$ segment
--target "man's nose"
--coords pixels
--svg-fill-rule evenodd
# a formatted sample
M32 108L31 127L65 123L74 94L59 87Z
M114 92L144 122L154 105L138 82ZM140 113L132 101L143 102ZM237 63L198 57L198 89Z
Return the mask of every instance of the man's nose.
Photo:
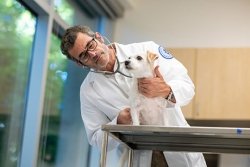
M87 53L90 57L91 58L95 57L96 56L96 52L94 51L87 51Z

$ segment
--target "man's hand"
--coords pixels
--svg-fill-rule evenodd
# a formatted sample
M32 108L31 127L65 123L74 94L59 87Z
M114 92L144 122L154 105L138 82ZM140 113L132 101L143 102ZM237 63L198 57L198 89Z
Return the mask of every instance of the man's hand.
M168 95L171 89L169 85L165 83L165 82L160 72L159 71L159 66L157 66L154 70L156 76L153 78L142 78L138 79L138 86L139 92L145 96L150 98L157 97L161 97L166 98Z
M124 110L120 111L120 112L117 119L117 124L132 124L132 119L130 113L130 108L125 108Z

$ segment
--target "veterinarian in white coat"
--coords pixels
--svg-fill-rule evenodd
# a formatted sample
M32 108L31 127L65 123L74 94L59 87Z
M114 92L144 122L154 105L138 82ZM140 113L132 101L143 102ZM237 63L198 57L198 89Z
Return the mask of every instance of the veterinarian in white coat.
M137 43L125 45L114 43L111 45L105 45L103 37L98 33L94 33L89 29L83 26L75 26L67 30L62 40L61 49L63 54L67 55L71 59L80 65L89 67L100 73L89 72L82 85L80 90L81 110L82 117L85 127L89 143L94 146L101 148L102 136L101 125L106 124L131 124L131 119L129 109L128 93L131 85L131 78L127 77L127 73L124 67L124 61L131 55L137 54L149 51L156 53L159 57L158 62L160 75L164 78L157 76L151 81L159 82L158 86L149 87L152 93L143 92L149 96L158 96L167 97L171 89L174 95L174 103L169 101L169 105L165 110L165 116L168 121L167 126L189 126L186 121L183 115L180 107L189 103L194 95L194 86L187 73L186 68L162 47L152 42ZM201 153L168 152L164 152L167 162L170 167L205 167L206 163ZM133 167L150 167L152 151L135 151ZM117 149L117 153L122 153L122 146L110 137L108 145L108 150ZM105 71L105 74L100 71Z

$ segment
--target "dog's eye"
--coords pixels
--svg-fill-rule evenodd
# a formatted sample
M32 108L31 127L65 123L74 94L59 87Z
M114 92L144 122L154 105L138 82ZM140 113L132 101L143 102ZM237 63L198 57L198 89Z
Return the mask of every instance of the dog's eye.
M138 59L136 60L142 60L142 57L140 56L135 57Z

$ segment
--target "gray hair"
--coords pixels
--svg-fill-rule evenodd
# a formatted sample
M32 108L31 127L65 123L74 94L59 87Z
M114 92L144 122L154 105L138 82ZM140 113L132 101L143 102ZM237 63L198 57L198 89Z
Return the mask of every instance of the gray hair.
M74 59L73 58L69 53L69 50L74 46L76 38L78 33L82 33L86 34L91 37L94 37L95 35L95 34L89 27L80 25L76 25L78 26L74 26L67 29L66 30L65 34L62 37L61 44L60 49L61 47L61 52L65 55L70 59Z

